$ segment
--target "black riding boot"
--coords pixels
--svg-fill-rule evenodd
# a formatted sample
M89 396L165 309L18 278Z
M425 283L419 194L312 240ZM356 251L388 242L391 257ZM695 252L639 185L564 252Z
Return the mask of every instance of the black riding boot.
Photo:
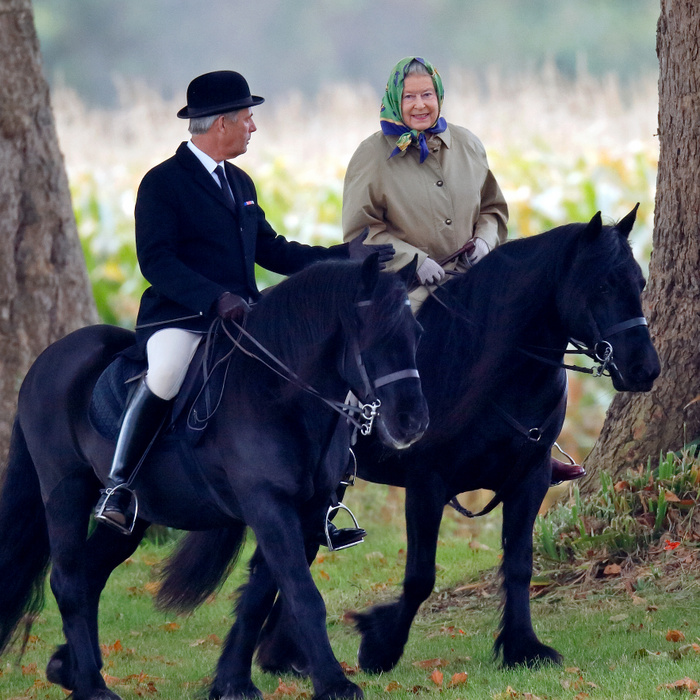
M128 402L123 418L107 482L95 509L95 516L98 521L105 523L123 534L130 534L133 527L134 516L129 510L133 494L125 485L131 476L133 471L161 426L170 401L162 399L151 392L142 377Z
M360 528L354 515L340 500L345 494L346 487L354 482L354 474L351 481L342 481L336 491L335 497L328 507L322 530L317 537L318 544L325 546L331 551L339 550L354 546L362 543L367 533L364 529ZM346 511L352 519L355 527L347 528L339 528L333 524L332 519L340 510Z

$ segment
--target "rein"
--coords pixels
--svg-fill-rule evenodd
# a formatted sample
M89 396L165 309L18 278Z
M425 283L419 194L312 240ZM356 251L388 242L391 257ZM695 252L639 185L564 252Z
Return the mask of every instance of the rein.
M372 381L369 377L363 362L356 339L353 339L353 355L365 388L368 403L360 402L356 405L338 401L325 397L315 388L303 380L289 367L266 348L241 325L234 321L230 321L237 331L236 338L224 324L218 319L211 325L210 334L216 324L220 324L222 329L234 346L220 362L228 360L236 348L247 356L258 361L280 377L305 392L317 398L343 417L364 435L369 435L382 402L373 394L376 389L406 378L419 378L418 369L404 369L384 375ZM240 337L245 337L262 355L257 354L243 347ZM372 300L358 302L357 306L369 306Z

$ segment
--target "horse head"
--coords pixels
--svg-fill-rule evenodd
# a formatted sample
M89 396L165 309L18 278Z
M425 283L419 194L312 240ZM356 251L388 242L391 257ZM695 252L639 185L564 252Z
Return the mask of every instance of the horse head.
M587 225L581 225L574 255L567 272L568 278L558 298L559 311L568 329L570 336L585 345L610 374L616 391L649 391L660 372L659 359L651 339L641 304L641 294L645 285L643 274L631 251L628 239L636 218L638 205L615 226L603 226L599 211Z
M380 272L376 253L363 262L352 321L345 323L346 349L340 370L353 391L367 411L375 410L378 434L383 443L395 449L405 449L421 438L428 425L428 411L416 365L416 351L422 329L412 314L406 290L415 274L416 260L397 273Z

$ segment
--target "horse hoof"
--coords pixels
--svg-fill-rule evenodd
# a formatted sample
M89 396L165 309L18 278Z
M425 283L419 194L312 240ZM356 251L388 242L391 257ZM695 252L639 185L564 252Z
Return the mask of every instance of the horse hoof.
M390 671L395 667L402 655L406 639L398 638L393 629L397 606L393 604L376 607L366 613L355 613L354 618L356 628L361 635L361 641L358 653L358 662L361 669L366 672L376 674Z
M262 700L264 694L250 681L235 684L227 683L221 690L219 684L215 683L210 692L209 696L210 700Z
M60 646L50 659L46 668L46 677L49 682L54 684L59 685L67 690L73 690L74 686L70 663L68 659L68 654L67 645Z
M340 699L361 700L364 698L364 694L361 688L354 683L346 679L346 680L319 694L314 695L313 700L331 700L336 698Z
M563 661L562 655L553 648L540 642L540 640L524 637L515 644L509 644L504 640L498 639L494 650L496 654L502 654L502 667L511 668L519 666L524 666L531 668L550 664L561 665Z

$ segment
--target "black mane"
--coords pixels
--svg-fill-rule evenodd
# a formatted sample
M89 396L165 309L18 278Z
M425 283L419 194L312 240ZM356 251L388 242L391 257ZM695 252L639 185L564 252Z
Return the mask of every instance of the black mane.
M618 233L615 226L604 226L594 246L581 245L588 225L574 222L528 238L510 241L497 248L468 272L450 280L435 292L438 299L428 297L417 317L428 333L444 339L444 346L451 348L435 362L423 364L422 376L426 386L440 386L456 398L450 421L460 414L460 421L464 421L464 412L480 411L483 396L494 393L504 374L494 368L507 366L515 357L528 329L543 316L560 313L559 303L577 304L616 269L633 261L632 252L626 238ZM450 309L451 313L439 312L441 304ZM464 371L465 366L473 368L468 372Z
M265 293L249 315L246 328L261 344L298 374L304 381L308 381L317 366L322 346L336 334L339 340L342 332L356 333L358 321L357 302L363 300L362 264L352 261L327 261L314 264L286 279ZM380 272L376 287L368 292L371 298L379 301L369 306L369 313L364 314L365 323L370 324L370 337L379 338L392 333L401 318L397 312L406 299L406 287L397 275ZM251 372L249 363L255 361L239 358ZM253 373L259 371L252 366Z

